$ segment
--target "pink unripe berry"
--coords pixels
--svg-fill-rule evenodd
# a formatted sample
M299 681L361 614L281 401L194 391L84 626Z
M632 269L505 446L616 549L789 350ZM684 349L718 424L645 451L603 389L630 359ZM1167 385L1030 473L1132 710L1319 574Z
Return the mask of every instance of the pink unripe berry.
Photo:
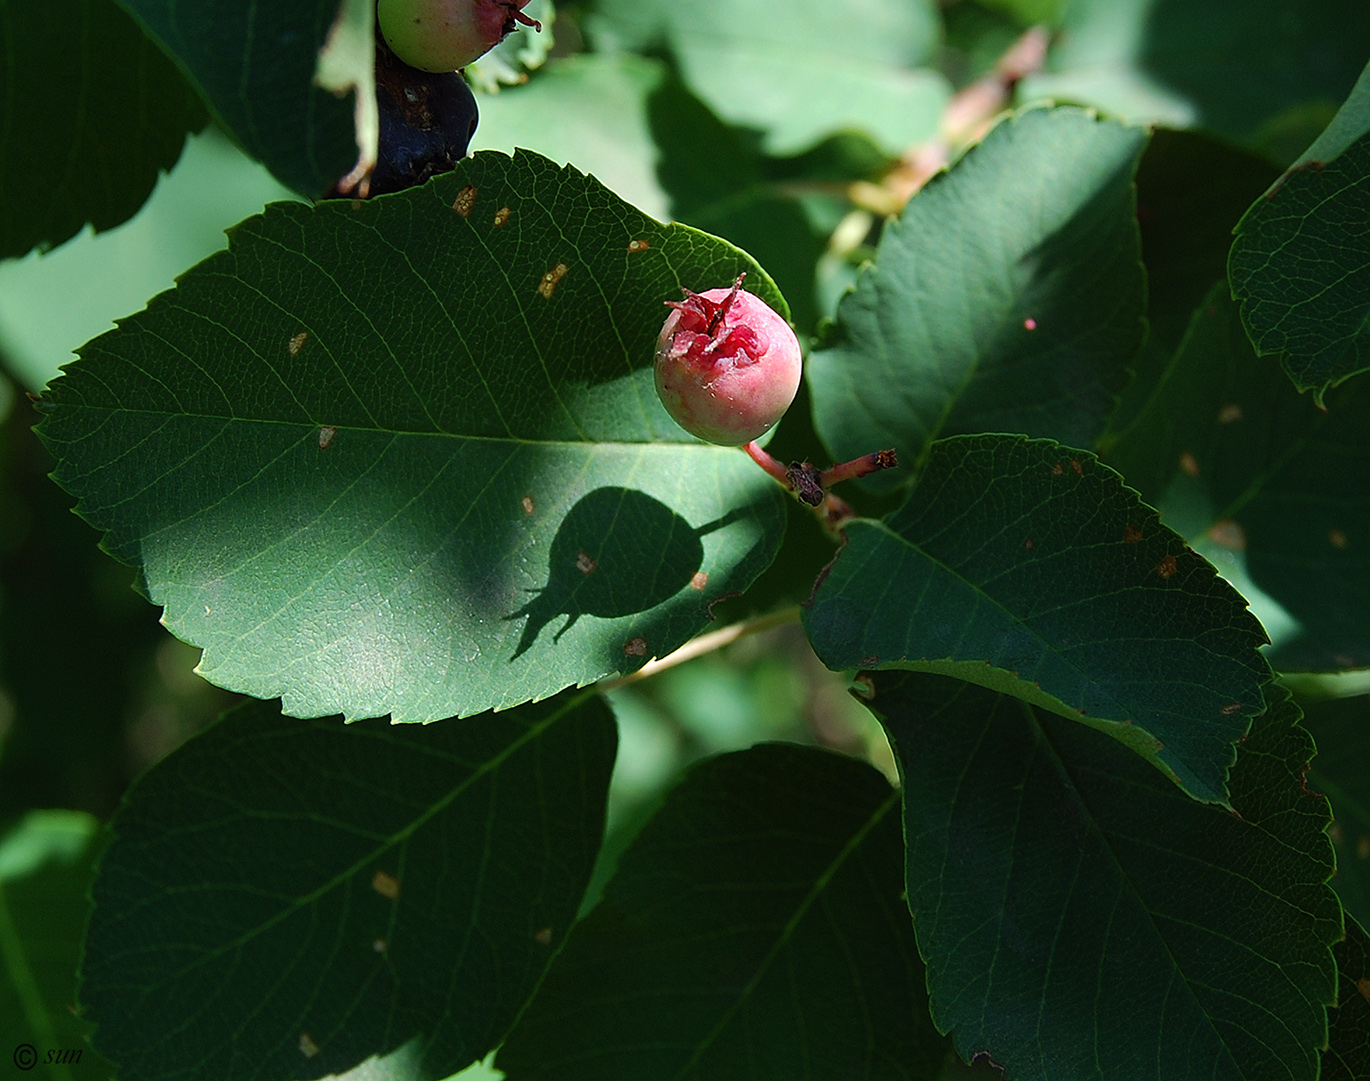
M747 444L771 428L786 411L796 395L802 371L801 351L795 334L786 321L758 297L741 289L742 274L730 289L720 288L697 294L685 289L685 300L665 302L673 309L660 331L655 358L655 380L658 393L670 416L689 433L709 442L730 446Z
M385 41L400 60L412 67L431 72L445 72L462 68L485 54L521 23L541 30L541 25L521 12L530 0L377 0L377 22Z

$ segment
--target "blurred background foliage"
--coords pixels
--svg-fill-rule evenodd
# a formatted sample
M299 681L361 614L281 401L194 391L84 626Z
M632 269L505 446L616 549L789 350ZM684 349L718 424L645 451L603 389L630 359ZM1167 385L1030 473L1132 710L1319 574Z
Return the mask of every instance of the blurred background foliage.
M1311 142L1346 96L1370 53L1370 5L1344 0L839 0L557 0L533 0L544 36L519 35L471 70L482 116L472 149L526 147L586 171L650 214L684 221L741 245L770 271L788 299L801 335L815 335L879 239L882 224L933 173L977 137L1002 108L1044 98L1083 103L1124 119L1189 131L1182 142L1167 134L1144 158L1139 182L1159 200L1208 206L1230 218ZM133 572L109 559L46 474L53 465L33 436L24 393L39 391L79 346L174 283L175 276L224 245L223 231L273 200L298 198L214 125L187 137L180 158L133 219L95 235L89 228L54 249L0 262L0 831L39 856L0 862L0 886L38 885L41 869L83 882L94 832L135 774L208 723L233 700L192 674L197 652L169 637L131 587ZM824 669L791 622L609 692L622 731L605 854L586 903L591 904L618 854L686 763L769 738L816 743L868 758L893 778L893 758L873 718L848 695L849 679ZM1342 865L1370 862L1370 761L1356 760L1368 708L1364 685L1345 677L1298 684L1317 740L1339 747L1336 773L1310 775L1338 813L1334 837ZM834 549L810 516L796 510L782 558L748 595L719 607L719 624L800 602ZM1216 268L1186 264L1190 253L1155 239L1171 261L1153 270L1153 341L1138 378L1167 354ZM822 457L803 390L770 448L782 460ZM1343 874L1343 900L1363 922L1370 922L1370 896ZM34 808L83 812L91 818L25 819ZM1221 196L1203 195L1213 161L1221 165ZM57 1010L70 990L42 988Z

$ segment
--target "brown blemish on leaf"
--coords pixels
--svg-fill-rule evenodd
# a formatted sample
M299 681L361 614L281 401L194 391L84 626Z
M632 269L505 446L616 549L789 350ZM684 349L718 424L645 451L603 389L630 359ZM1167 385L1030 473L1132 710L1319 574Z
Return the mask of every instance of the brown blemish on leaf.
M1035 545L1033 538L1028 537L1023 540L1023 548L1026 550L1031 551Z
M854 678L851 690L859 697L866 701L873 700L877 694L873 678L868 673L858 673Z
M1209 538L1214 542L1224 547L1237 551L1243 551L1247 545L1243 527L1236 521L1231 519L1224 519L1214 524L1208 531Z
M1038 325L1036 319L1029 317L1024 319L1023 324L1024 328L1029 331L1036 330Z
M534 501L530 495L524 495L521 500L521 505L525 515L532 515L535 509L535 505Z
M301 1032L298 1041L298 1046L301 1053L307 1058L311 1058L317 1055L321 1051L319 1047L307 1032Z
M1240 702L1232 702L1221 708L1220 713L1224 716L1230 716L1240 711L1243 704Z
M553 931L551 927L545 927L536 932L533 937L536 943L543 946L547 946L551 944L553 937Z
M582 574L588 576L596 570L597 566L597 560L584 551L579 551L576 558L576 567Z
M1200 475L1200 467L1198 462L1192 453L1187 451L1181 454L1179 462L1181 468L1189 477L1196 477Z
M1078 459L1072 458L1070 462L1071 467L1077 476L1083 476L1082 462Z
M390 900L397 900L400 892L400 880L384 871L377 871L373 877L371 885L375 891Z
M629 253L634 253L650 249L650 244L648 240L644 239L632 239L626 248Z
M1218 423L1224 425L1234 423L1243 419L1243 412L1241 406L1235 403L1225 403L1220 408L1217 417Z
M859 668L870 668L879 664L879 659L878 655L869 655L859 659L857 663Z
M477 194L477 188L473 185L468 184L460 190L452 206L454 211L464 218L469 216L476 200Z
M544 273L537 288L538 293L546 299L551 298L559 282L569 270L568 265L559 262L556 266Z
M505 224L509 219L512 212L508 206L504 206L495 212L493 223L493 227L498 228Z
M308 335L307 331L300 331L290 337L287 347L290 356L294 357L298 355L307 341Z
M648 648L646 640L641 637L634 637L625 643L624 648L625 655L637 657L645 656Z
M372 946L374 952L383 955L387 953L388 949L388 943L386 939L378 938L373 941Z
M708 575L704 572L697 572L693 574L689 587L697 591L701 591L706 587L708 580Z
M318 445L320 450L326 450L331 444L337 433L337 428L330 426L321 426L318 435Z
M1156 572L1163 580L1167 580L1176 573L1178 567L1176 558L1172 555L1168 554L1156 565Z
M1125 528L1123 540L1127 543L1131 544L1139 542L1143 537L1142 531L1130 523L1128 523Z
M1370 999L1370 977L1361 977L1356 982L1357 989L1366 999Z
M1346 549L1348 542L1346 535L1342 530L1334 528L1329 531L1328 536L1329 543L1335 548L1339 549Z
M1055 476L1061 476L1064 472L1064 465L1060 461L1052 465L1052 474Z

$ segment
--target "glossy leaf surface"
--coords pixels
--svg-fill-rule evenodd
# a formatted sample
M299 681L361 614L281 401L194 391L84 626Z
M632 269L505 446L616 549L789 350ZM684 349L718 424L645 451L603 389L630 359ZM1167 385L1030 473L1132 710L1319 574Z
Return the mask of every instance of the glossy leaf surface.
M445 1077L490 1051L520 1010L575 915L600 843L616 734L607 708L594 696L573 693L513 712L427 726L292 720L267 702L243 706L166 758L136 784L113 824L115 838L101 864L79 991L85 1015L97 1024L95 1043L131 1079L205 1077L267 1079L314 1078L350 1069L371 1056L401 1053L404 1077Z
M807 365L817 429L835 462L894 446L902 463L915 464L939 436L985 431L1020 432L1080 446L1092 445L1127 378L1128 367L1142 341L1145 288L1136 227L1132 177L1147 134L1075 109L1033 109L1004 120L946 174L931 181L885 231L873 265L866 268L838 308L837 322ZM878 474L866 483L887 491L911 475L906 470Z
M925 471L906 504L882 521L857 520L802 618L817 653L831 668L906 668L956 675L1100 727L1158 764L1198 799L1223 802L1233 743L1262 709L1267 666L1257 651L1265 636L1240 595L1093 456L1046 441L1007 436L966 436L934 443Z
M262 697L283 695L288 713L429 721L543 697L667 654L709 623L709 603L746 585L770 562L784 525L781 490L736 449L697 444L672 422L656 397L650 363L666 300L749 273L748 284L783 312L785 304L753 261L724 241L646 218L591 179L532 155L483 154L422 188L362 204L276 205L234 230L229 251L207 260L115 331L92 342L49 390L41 433L62 462L56 475L117 557L140 567L145 590L173 632L206 650L200 670L215 683Z
M939 1067L948 1049L928 1021L923 978L902 893L898 795L870 766L823 751L772 743L710 759L692 769L623 856L600 904L575 928L531 1006L496 1059L509 1080L622 1081L633 1078L740 1079L762 1076L922 1079Z
M1340 909L1327 881L1333 869L1326 800L1305 790L1300 780L1314 749L1286 697L1255 723L1232 772L1232 812L1195 803L1122 747L1091 730L985 689L926 674L876 673L873 705L893 739L904 782L909 905L928 970L932 1016L952 1035L963 1058L985 1051L1017 1081L1113 1076L1160 1081L1317 1077L1337 975L1331 948L1342 934Z

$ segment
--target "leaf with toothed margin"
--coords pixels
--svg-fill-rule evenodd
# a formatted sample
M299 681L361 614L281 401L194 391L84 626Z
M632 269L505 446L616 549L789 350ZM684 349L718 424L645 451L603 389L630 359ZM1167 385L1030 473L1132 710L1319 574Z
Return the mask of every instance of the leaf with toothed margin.
M1273 688L1269 711L1254 721L1231 773L1232 812L1192 801L1132 755L1098 733L1007 696L927 673L880 672L871 677L871 702L892 740L903 781L908 901L927 975L932 1016L964 1057L986 1052L1017 1081L1116 1077L1136 1081L1315 1081L1337 987L1333 947L1342 934L1341 911L1328 882L1333 870L1327 801L1302 783L1314 745L1286 691Z
M111 825L114 837L99 867L79 989L83 1015L96 1023L94 1042L126 1078L153 1081L212 1077L228 1081L291 1081L340 1073L379 1055L396 1071L375 1076L441 1079L485 1055L501 1039L534 989L577 914L600 844L617 735L613 719L600 696L583 690L501 714L421 727L288 718L272 703L248 702L156 764L134 784Z
M1088 453L1016 435L954 437L933 444L926 466L906 504L881 521L859 520L846 527L847 540L819 585L802 619L817 653L830 668L903 668L951 675L1007 693L1106 731L1154 763L1198 799L1222 803L1235 742L1264 707L1262 687L1270 672L1258 649L1267 639L1242 598L1122 483L1122 478Z
M774 284L749 257L721 239L647 218L592 179L534 155L485 152L420 188L364 203L278 204L232 230L229 247L182 276L177 287L87 346L45 394L40 434L59 460L55 475L116 557L140 567L142 586L172 632L205 650L200 671L214 683L263 698L282 696L287 713L424 721L506 707L630 669L678 647L708 624L713 601L745 588L772 559L785 525L783 492L740 451L696 442L670 420L655 393L651 363L667 300L747 274L748 288L787 313Z
M910 200L900 218L885 227L874 262L863 269L806 368L816 427L834 461L847 460L881 446L894 447L902 463L916 464L937 437L988 431L1015 432L1089 447L1101 432L1145 335L1145 274L1141 264L1133 176L1148 133L1074 108L1036 108L1006 117L944 174L936 177ZM908 482L908 471L887 471L863 479L865 487L888 492Z

